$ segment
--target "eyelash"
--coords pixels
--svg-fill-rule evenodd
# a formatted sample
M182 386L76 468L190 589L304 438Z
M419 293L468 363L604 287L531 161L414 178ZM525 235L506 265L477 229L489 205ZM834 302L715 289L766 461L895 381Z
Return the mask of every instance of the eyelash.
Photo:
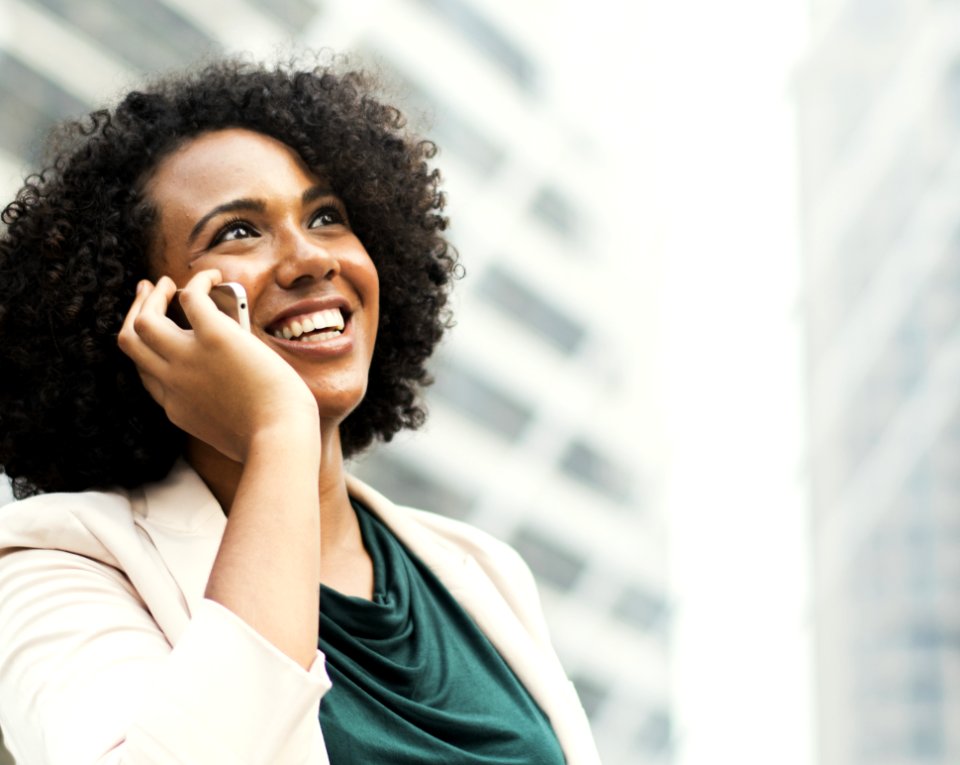
M253 235L241 238L252 238L260 235L255 227L243 218L237 217L228 220L216 233L211 241L210 247L214 247L225 241L225 236L233 230L241 226L245 227ZM331 215L336 219L327 225L347 225L346 213L341 205L334 203L329 203L321 206L313 213L310 219L310 227L320 217L324 215Z
M331 225L340 224L346 225L347 219L345 211L342 206L334 203L327 203L318 208L313 214L310 219L311 225L322 215L332 215L336 218Z
M211 241L211 247L218 245L223 241L225 236L233 230L240 226L247 228L254 236L259 236L259 233L255 227L247 221L242 218L237 217L229 220L217 231ZM243 237L246 238L253 238L251 237Z

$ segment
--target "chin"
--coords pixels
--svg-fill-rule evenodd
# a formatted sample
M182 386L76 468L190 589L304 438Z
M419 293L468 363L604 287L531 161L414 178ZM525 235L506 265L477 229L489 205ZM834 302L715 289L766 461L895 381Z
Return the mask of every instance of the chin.
M362 387L346 389L340 388L333 390L327 387L321 389L313 388L314 395L317 402L318 410L321 419L330 420L341 422L354 411L363 399L366 391L365 383Z

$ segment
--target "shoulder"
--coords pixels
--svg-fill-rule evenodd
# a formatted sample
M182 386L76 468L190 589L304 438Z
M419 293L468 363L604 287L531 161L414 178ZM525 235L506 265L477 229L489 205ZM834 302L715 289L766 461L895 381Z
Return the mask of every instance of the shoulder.
M162 600L161 595L180 589L189 600L195 600L215 555L225 524L223 512L198 475L185 463L178 463L165 479L133 490L114 490L46 494L0 506L0 566L8 571L13 567L36 564L38 560L53 560L45 551L72 568L71 556L80 556L121 572L138 587Z
M218 504L197 474L184 463L179 463L164 480L132 490L98 491L42 495L0 507L0 599L13 588L41 587L45 581L61 578L98 585L105 578L145 604L164 633L173 641L182 633L189 615L202 603L205 586L225 525L225 518Z
M15 548L55 549L79 553L112 564L110 550L146 535L154 538L159 532L183 535L201 532L216 533L223 524L223 513L199 476L185 462L178 462L165 479L133 490L118 489L44 494L0 506L0 553Z
M112 565L116 565L108 541L119 535L135 533L131 498L125 491L89 491L74 493L52 493L12 502L0 508L0 556L15 550L32 549L58 550L76 553Z

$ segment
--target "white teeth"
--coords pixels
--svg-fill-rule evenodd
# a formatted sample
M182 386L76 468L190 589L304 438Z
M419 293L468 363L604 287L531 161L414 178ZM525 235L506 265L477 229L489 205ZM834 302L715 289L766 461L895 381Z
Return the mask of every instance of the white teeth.
M344 327L344 320L340 309L336 308L332 309L328 309L315 313L311 318L315 329L329 329L342 330Z
M303 343L309 343L318 342L337 337L341 334L339 331L333 330L335 331L326 331L302 337L299 341Z
M298 339L304 342L311 342L323 340L339 335L345 325L343 315L339 307L320 311L291 322L274 331L274 335L279 338L290 339Z

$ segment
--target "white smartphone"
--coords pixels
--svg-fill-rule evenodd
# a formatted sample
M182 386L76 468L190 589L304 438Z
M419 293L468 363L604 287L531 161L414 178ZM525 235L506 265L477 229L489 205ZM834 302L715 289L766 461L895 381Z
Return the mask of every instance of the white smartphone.
M250 331L250 325L247 296L244 288L240 283L232 282L226 282L214 286L210 293L210 297L216 305L220 311L236 321L244 331ZM186 329L190 329L190 324L183 310L179 300L181 290L177 290L168 308L168 315L177 325Z

